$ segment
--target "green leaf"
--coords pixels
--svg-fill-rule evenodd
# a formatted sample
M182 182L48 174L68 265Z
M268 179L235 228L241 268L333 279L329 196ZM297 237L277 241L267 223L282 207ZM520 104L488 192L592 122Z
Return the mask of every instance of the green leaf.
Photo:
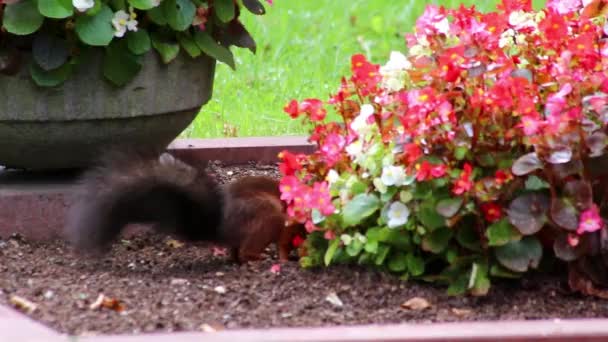
M324 262L326 266L329 266L340 244L340 240L339 238L335 238L335 239L331 241L327 250L324 257Z
M541 160L537 156L536 152L532 152L522 156L515 161L512 166L511 169L514 175L519 176L523 176L543 167Z
M234 58L232 52L227 48L219 44L206 32L200 31L196 31L194 38L199 48L207 55L215 59L228 65L234 70L235 66Z
M370 241L368 240L365 245L364 248L367 253L375 254L377 253L379 244L378 241Z
M418 212L418 218L424 227L429 230L432 231L442 227L446 227L446 222L445 218L438 213L435 207L434 202L427 202L421 206Z
M456 296L464 294L467 291L468 287L468 277L464 274L462 275L457 277L455 280L451 281L449 285L447 290L447 294L450 296Z
M456 198L449 198L440 200L437 204L436 209L437 213L438 213L444 217L447 218L453 217L459 210L462 206L463 200L460 196Z
M476 230L473 225L474 223L463 225L458 227L456 235L456 239L461 246L473 251L481 251L481 247L480 238Z
M55 36L45 31L39 31L36 35L32 43L32 54L35 61L41 68L48 71L49 70L55 69L66 63L69 53L67 44L65 40Z
M458 160L463 160L469 150L468 148L463 146L459 146L458 148L457 146L454 152L454 157Z
M390 257L388 263L388 269L394 272L404 272L407 268L407 259L405 253L401 252L394 252Z
M379 266L383 264L386 258L390 251L390 247L386 245L382 244L380 246L379 244L378 252L374 261L376 263L375 264Z
M155 1L153 0L128 0L128 3L132 6L137 9L143 10L147 10L151 9L155 7Z
M201 55L201 51L200 49L190 34L186 32L179 32L176 36L178 41L183 49L193 58L195 58Z
M344 207L342 211L342 216L345 226L350 226L358 224L365 218L370 216L380 208L380 201L377 196L370 194L359 194L351 199Z
M257 0L242 0L244 6L252 13L257 15L261 15L265 14L265 9L263 5Z
M66 18L73 15L73 6L71 0L38 0L38 9L40 13L44 16L49 18L60 19Z
M160 6L148 10L147 12L148 16L149 17L151 21L160 26L168 25L167 24L167 19L163 10Z
M232 20L235 16L235 5L233 0L214 0L214 5L215 13L222 22L226 23Z
M521 239L521 234L510 224L506 218L501 219L501 220L494 223L488 227L485 234L488 239L488 246L501 246L506 244L512 241L516 241Z
M555 224L564 229L568 230L573 231L577 230L579 222L579 214L576 208L565 198L556 197L552 199L551 203L550 214L551 218Z
M584 244L579 244L575 247L571 246L568 242L568 234L560 234L556 236L553 245L553 250L556 257L567 262L576 260L585 253L585 249Z
M450 240L452 238L453 232L450 228L439 228L424 236L422 240L422 248L423 250L437 254L442 252L447 247Z
M41 26L44 20L44 18L38 10L36 0L21 0L21 1L11 4L5 6L2 19L4 28L10 33L17 35L28 35L38 30Z
M166 19L170 27L177 31L183 31L190 27L192 23L195 16L196 10L195 6L191 0L163 0L160 6L164 12L164 16Z
M494 277L501 278L513 279L520 278L522 274L520 273L515 273L507 269L500 265L493 265L490 269L490 275Z
M409 249L411 245L411 241L410 237L407 232L399 229L393 229L386 227L384 227L379 230L378 237L378 241L383 242L390 245L402 250L405 249Z
M123 40L112 43L106 50L103 62L103 76L117 86L122 86L126 84L134 78L138 74L142 67L136 56L128 51L125 40Z
M161 58L165 64L168 64L178 56L179 50L180 48L178 43L169 42L164 40L157 33L153 33L151 37L152 45L156 51L160 54Z
M105 4L103 4L99 12L93 16L85 15L77 16L75 24L75 29L77 34L81 41L88 45L95 46L107 46L112 40L114 36L114 29L112 25L113 11Z
M67 63L58 68L48 71L44 70L33 62L30 65L30 73L32 78L37 85L43 87L52 87L57 86L61 84L71 75L72 69L71 64Z
M412 253L408 253L406 257L407 268L409 272L412 276L419 276L423 274L425 269L425 263L423 258L415 255Z
M542 257L542 247L539 241L534 236L527 236L518 241L512 241L507 244L500 246L495 249L495 255L500 264L512 271L519 272L525 272L530 268L537 268Z
M509 220L523 235L531 235L536 233L543 227L547 220L546 212L549 208L549 199L545 194L539 193L526 193L516 198L511 202L507 211Z
M526 180L525 185L525 189L528 190L535 191L544 189L548 189L550 187L548 183L540 178L534 175L530 175Z
M143 54L149 51L151 47L151 41L150 37L148 33L145 29L139 29L133 32L129 32L126 37L129 50L134 54L139 55Z
M346 247L346 251L349 256L354 257L358 255L363 249L364 245L359 239L355 238L354 238L350 244Z
M488 277L488 268L486 263L478 263L476 262L472 264L471 274L469 280L469 287L471 290L471 294L477 296L483 296L487 294L490 288L490 280Z

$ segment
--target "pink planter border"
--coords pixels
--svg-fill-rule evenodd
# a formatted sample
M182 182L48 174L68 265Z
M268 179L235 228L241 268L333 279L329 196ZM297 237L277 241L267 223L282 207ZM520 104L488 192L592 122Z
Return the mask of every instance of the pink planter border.
M222 331L211 333L180 333L79 337L77 341L96 342L167 342L177 339L181 341L269 341L300 342L309 341L330 342L353 341L402 341L406 342L465 341L499 341L503 342L538 341L570 341L583 342L608 341L608 319L501 321L422 324L367 325L359 326L342 326L322 328L292 328ZM0 176L0 236L5 237L12 233L19 233L31 239L45 240L59 237L66 209L69 205L71 189L69 181L53 180L38 182L8 180ZM277 154L284 149L305 153L313 150L313 146L307 142L305 137L265 137L261 138L197 139L179 139L170 145L169 150L176 155L188 161L219 160L227 164L245 163L252 161L272 163L277 161ZM48 342L71 341L68 336L57 333L11 308L0 306L0 341L43 341Z

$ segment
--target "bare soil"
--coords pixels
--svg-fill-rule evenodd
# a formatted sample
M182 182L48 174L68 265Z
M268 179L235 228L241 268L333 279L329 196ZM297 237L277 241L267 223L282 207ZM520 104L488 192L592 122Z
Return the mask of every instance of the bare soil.
M440 322L466 320L507 320L522 319L608 317L608 301L584 297L568 292L564 279L554 275L534 275L524 279L495 283L487 297L450 297L445 294L445 288L418 282L404 282L390 275L358 267L336 266L325 269L303 270L294 262L284 264L278 274L270 271L277 262L273 248L265 260L240 266L231 262L211 246L180 245L170 238L145 234L118 242L111 253L100 259L80 259L61 241L42 243L29 242L17 236L0 238L0 304L10 305L10 298L16 295L35 303L37 307L29 316L64 333L77 334L110 334L170 331L187 331L219 329L343 325L373 323L421 322ZM215 163L211 168L224 181L247 174L278 175L274 166L251 165L236 167L224 167ZM431 306L420 310L403 308L401 304L415 297L424 298ZM120 302L119 306L90 309L100 294Z

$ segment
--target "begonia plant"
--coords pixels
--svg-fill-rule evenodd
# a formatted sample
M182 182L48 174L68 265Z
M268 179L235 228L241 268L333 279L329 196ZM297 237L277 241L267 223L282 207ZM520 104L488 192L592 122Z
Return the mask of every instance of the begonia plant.
M290 116L312 124L310 139L318 148L310 155L281 152L281 192L292 220L304 223L309 234L301 247L303 266L329 265L333 263L356 263L378 267L408 278L446 283L450 294L486 295L494 278L517 278L529 271L546 269L551 259L565 263L571 289L606 298L608 255L608 154L608 24L603 1L575 0L549 0L545 8L535 11L529 0L503 0L494 12L481 13L473 7L446 8L429 5L416 23L414 33L406 35L407 53L393 52L385 65L373 64L360 54L351 57L352 76L343 79L337 92L324 102L318 99L291 100L284 109ZM339 122L327 120L328 110L341 118Z
M142 56L153 50L157 52L165 64L171 63L181 51L194 59L205 55L235 68L235 62L229 46L248 48L255 53L256 43L239 20L242 7L254 14L259 15L266 13L263 4L258 0L0 0L0 73L11 75L26 67L36 84L47 87L60 85L75 72L91 72L87 65L92 57L90 51L103 51L102 73L105 79L118 86L123 86L139 73L142 66ZM271 4L273 0L265 0Z

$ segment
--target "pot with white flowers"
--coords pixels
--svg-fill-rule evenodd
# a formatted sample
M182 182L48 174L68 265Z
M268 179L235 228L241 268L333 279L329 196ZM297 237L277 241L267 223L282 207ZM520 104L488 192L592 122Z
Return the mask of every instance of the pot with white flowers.
M241 8L258 15L266 13L263 4L256 0L0 0L0 164L7 167L42 170L83 167L103 148L116 143L143 146L166 146L188 126L211 96L216 60L225 63L234 69L235 65L230 46L248 48L255 53L256 43L239 20Z

